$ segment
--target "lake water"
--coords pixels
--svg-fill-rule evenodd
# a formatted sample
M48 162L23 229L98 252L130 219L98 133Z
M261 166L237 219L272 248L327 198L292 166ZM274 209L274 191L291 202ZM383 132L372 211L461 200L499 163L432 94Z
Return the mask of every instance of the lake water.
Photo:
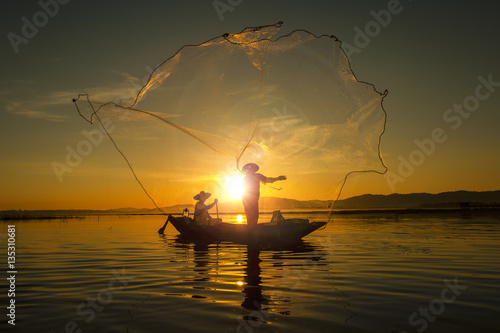
M1 331L36 332L362 332L499 332L500 298L500 216L356 216L335 217L325 228L305 237L303 243L287 249L251 250L245 246L228 243L212 244L182 243L172 225L168 226L163 236L157 234L165 219L160 216L109 217L44 221L21 221L1 224L1 256L3 275L7 277L7 224L16 224L16 327L7 324L6 307L8 303L6 277L2 278L2 313Z

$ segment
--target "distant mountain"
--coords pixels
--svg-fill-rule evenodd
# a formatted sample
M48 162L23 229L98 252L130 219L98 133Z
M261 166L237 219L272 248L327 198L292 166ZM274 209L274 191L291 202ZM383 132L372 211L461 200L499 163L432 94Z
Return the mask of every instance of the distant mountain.
M362 209L385 208L450 208L459 208L460 202L483 203L500 203L500 191L488 191L482 192L460 191L454 192L445 192L437 194L423 193L402 194L380 195L374 195L368 194L337 201L336 209Z
M335 204L335 209L389 209L393 208L397 209L404 208L460 208L460 202L483 203L500 203L500 191L487 191L483 192L463 191L457 191L453 192L445 192L437 194L425 193L400 194L380 195L367 194L340 200ZM292 199L275 197L261 197L259 202L260 210L264 211L283 210L281 211L294 210L322 210L329 209L333 201L331 200L312 200L304 201ZM220 212L243 212L243 207L240 199L227 202L221 202L218 204ZM161 208L168 213L181 213L184 208L188 208L190 212L194 212L194 204L184 204ZM212 209L212 215L216 212ZM150 210L156 212L156 210Z
M487 191L483 192L463 191L458 191L454 192L445 192L437 194L425 193L400 194L380 195L367 194L340 200L335 204L335 209L364 209L419 208L459 208L461 202L482 203L500 203L500 191ZM314 209L321 210L330 208L333 201L329 200L317 200L303 201L291 199L272 197L262 197L260 200L260 211L283 210L309 210ZM242 211L242 206L240 201L224 203L219 204L222 210L226 211Z
M498 191L486 191L482 192L466 191L445 192L436 194L424 193L377 195L367 194L340 200L336 203L335 208L341 210L388 209L429 208L460 208L460 202L466 202L480 204L500 203L500 190ZM35 218L49 217L54 218L66 216L106 215L129 214L161 214L157 209L142 209L130 208L103 210L35 210L31 211L21 210L0 211L0 219ZM287 211L296 210L328 210L333 201L329 200L315 200L303 201L292 199L273 197L261 197L260 202L260 208L262 212L277 210ZM236 200L217 204L220 213L243 213L243 208L241 200ZM194 203L162 207L163 212L170 214L181 213L186 207L192 214L194 210ZM212 216L216 214L215 208L211 210Z

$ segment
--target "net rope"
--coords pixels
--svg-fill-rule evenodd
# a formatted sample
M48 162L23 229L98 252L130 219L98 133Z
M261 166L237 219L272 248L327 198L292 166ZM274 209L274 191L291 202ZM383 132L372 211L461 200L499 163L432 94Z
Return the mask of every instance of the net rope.
M268 185L270 191L283 190L288 197L301 192L300 200L313 200L318 195L329 202L328 222L348 180L354 174L371 172L383 175L388 171L381 152L381 139L385 131L387 116L382 103L388 91L378 92L373 84L357 79L339 40L331 35L317 36L305 30L295 30L288 34L273 38L282 26L281 22L273 25L247 28L238 33L227 33L196 45L185 45L154 69L147 82L136 95L121 103L95 101L87 94L80 94L73 101L80 116L91 124L99 123L116 149L124 159L137 182L156 208L166 215L165 204L186 202L195 192L213 182L205 174L216 174L223 169L226 175L241 174L241 164L254 161L269 173L290 175L288 180L277 187ZM222 188L211 185L216 191Z

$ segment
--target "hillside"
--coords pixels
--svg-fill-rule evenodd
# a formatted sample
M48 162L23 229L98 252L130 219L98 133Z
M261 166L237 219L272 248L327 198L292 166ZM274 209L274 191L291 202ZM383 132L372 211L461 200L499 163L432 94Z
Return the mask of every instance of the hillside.
M437 194L425 193L379 195L367 194L340 200L335 205L335 209L379 209L402 208L460 208L460 202L483 203L500 203L500 191L487 191L483 192L463 191L457 191L455 192L445 192ZM302 209L306 210L317 209L328 209L333 201L321 200L301 201L292 199L269 197L263 197L260 201L260 210L265 211L278 209L283 210L295 210ZM232 211L237 211L242 204L238 201L220 204L221 209Z
M335 209L340 210L387 209L444 208L459 209L461 202L479 203L484 204L500 203L500 191L486 191L482 192L466 191L457 191L455 192L445 192L436 194L424 193L380 195L367 194L340 200L336 203ZM58 218L68 216L107 215L152 214L161 214L157 209L120 208L107 210L49 210L27 211L13 210L0 212L0 219L47 218ZM328 210L333 201L319 200L302 201L293 199L270 197L261 197L260 202L260 208L261 212L277 210L287 211L296 210ZM243 207L240 200L219 203L219 213L243 213ZM194 203L163 207L164 213L180 213L187 207L192 214L194 210ZM212 209L212 214L215 214L215 209Z
M459 208L460 202L485 203L500 203L500 191L488 191L482 192L460 191L454 192L445 192L437 194L423 193L402 194L380 195L373 195L369 194L353 197L347 199L341 200L336 204L336 208L341 209L361 209L384 208L429 208L433 207L446 208Z
M437 194L425 193L379 195L367 194L340 200L335 204L335 209L358 209L425 208L460 208L460 202L483 203L500 203L500 191L472 192L474 191L458 191L454 192L445 192ZM260 200L260 210L265 211L280 210L284 211L289 210L320 210L329 209L333 201L323 200L317 200L303 201L292 199L273 197L262 197ZM241 201L236 200L231 202L219 203L219 210L222 212L239 212L243 210ZM170 210L176 207L175 206L166 208Z

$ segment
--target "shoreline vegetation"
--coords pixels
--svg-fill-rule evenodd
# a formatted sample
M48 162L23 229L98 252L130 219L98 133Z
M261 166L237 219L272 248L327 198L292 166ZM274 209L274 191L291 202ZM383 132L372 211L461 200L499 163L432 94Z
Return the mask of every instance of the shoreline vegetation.
M345 216L349 215L370 216L384 216L415 215L476 215L500 215L500 209L475 209L471 210L455 209L380 209L376 210L370 209L365 210L351 210L333 211L331 216ZM64 220L68 219L77 220L81 220L88 217L107 216L121 216L125 217L132 216L167 216L162 213L108 213L104 211L101 213L94 211L87 213L82 212L77 215L66 215L60 214L56 215L50 214L44 214L39 212L25 211L12 213L11 211L0 211L0 221L46 220ZM308 214L323 214L327 215L329 211L282 211L281 213L285 215ZM234 213L218 213L222 216L229 215L242 215L245 213L239 212ZM272 216L273 212L261 212L261 215L265 215ZM183 213L171 213L171 215L181 216Z
M464 191L458 191L434 194L424 193L379 195L367 194L340 200L336 202L332 215L381 215L420 214L500 214L500 191L486 191L482 192ZM120 208L105 210L74 209L60 210L8 210L0 211L0 221L25 220L81 219L92 216L105 216L166 215L156 209ZM262 197L260 203L261 215L267 215L278 209L284 214L328 214L333 201L329 200L316 200L302 201L291 199L271 197ZM240 200L235 200L219 204L218 210L220 215L244 215ZM194 204L161 207L166 214L181 215L184 209L188 209L191 214L194 210Z
M6 211L0 211L0 221L9 221L32 220L54 220L63 219L61 220L70 219L85 219L86 215L57 214L53 214L52 211L26 211L28 210L20 211L8 210Z
M410 215L458 215L500 215L500 205L481 205L476 206L472 205L468 208L401 208L389 209L385 208L377 209L351 209L333 210L332 216L358 215L366 216L370 215L375 216L389 216ZM44 220L84 219L88 217L105 216L165 216L165 214L158 212L139 212L135 213L129 212L121 212L117 210L68 210L54 211L50 210L44 211L33 211L27 210L17 211L10 210L6 211L0 211L0 221ZM294 210L280 212L285 215L310 214L328 214L330 210ZM235 215L244 215L244 212L219 212L220 216ZM262 211L260 214L264 216L273 214L273 211ZM171 212L166 214L181 216L183 213L175 212Z

